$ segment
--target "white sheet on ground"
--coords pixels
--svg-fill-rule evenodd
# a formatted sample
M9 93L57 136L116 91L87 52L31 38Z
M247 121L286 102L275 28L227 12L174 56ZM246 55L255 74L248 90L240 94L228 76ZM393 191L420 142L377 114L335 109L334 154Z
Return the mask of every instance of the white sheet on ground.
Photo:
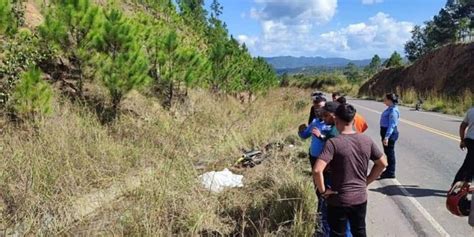
M239 187L243 187L243 183L242 182L243 176L234 174L226 168L222 171L217 171L219 172L214 171L205 173L199 177L204 187L212 191L213 192L220 192L224 190L226 188Z

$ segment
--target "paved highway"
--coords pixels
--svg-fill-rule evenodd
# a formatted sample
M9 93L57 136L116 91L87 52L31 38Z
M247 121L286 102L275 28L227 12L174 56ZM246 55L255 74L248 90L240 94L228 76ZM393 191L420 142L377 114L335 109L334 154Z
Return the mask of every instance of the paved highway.
M445 203L446 192L449 188L455 174L462 163L466 153L459 149L458 129L462 118L435 113L414 111L410 108L400 107L402 121L399 126L400 138L396 146L397 162L397 178L393 180L382 180L369 187L369 208L367 220L368 224L369 236L458 236L463 237L474 236L474 229L467 224L467 218L454 217L446 210ZM366 133L381 145L379 134L379 123L380 113L387 107L379 102L355 99L347 101L355 106L359 113L365 117L369 125L369 129Z

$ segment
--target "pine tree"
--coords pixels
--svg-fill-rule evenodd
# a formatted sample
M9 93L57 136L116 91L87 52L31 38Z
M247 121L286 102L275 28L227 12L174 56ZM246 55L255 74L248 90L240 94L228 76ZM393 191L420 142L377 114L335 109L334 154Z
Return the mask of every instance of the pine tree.
M148 69L149 63L138 43L136 36L138 35L136 26L131 24L129 20L125 18L119 10L113 9L105 12L105 19L98 34L94 36L93 45L99 53L96 58L97 61L100 65L100 77L108 90L111 97L112 107L115 116L119 109L121 101L126 94L132 90L144 86L149 82Z
M82 96L83 84L83 63L90 59L88 51L90 50L89 45L93 33L92 30L99 24L101 16L98 6L93 6L90 0L63 0L56 1L57 5L51 7L46 16L45 21L39 28L40 35L45 43L58 49L67 57L74 67L75 75L70 75L77 79L76 89L81 97Z
M192 26L196 31L200 33L204 33L207 26L206 16L208 14L205 8L205 4L204 0L176 0L178 7L179 5L181 15L187 24Z
M348 63L344 69L344 75L346 75L347 79L352 82L356 81L359 75L359 70L355 64L351 62L349 63Z
M432 31L429 32L428 37L432 40L436 42L437 47L441 46L447 43L455 42L457 34L456 33L457 29L456 25L456 21L453 17L452 13L445 9L441 9L438 15L433 18L433 22L435 26Z
M49 84L41 79L41 72L38 68L32 67L27 72L23 73L19 82L16 87L12 97L13 108L18 115L23 118L30 119L34 121L36 120L38 116L47 114L51 112L51 107L52 91Z
M202 55L191 47L187 47L183 45L182 41L175 31L170 31L162 40L159 46L157 55L158 59L158 64L160 69L159 76L168 86L167 97L165 103L168 107L172 106L175 95L181 91L181 87L185 86L185 95L187 95L188 88L192 87L199 83L198 79L206 73L208 64Z
M400 67L404 65L403 60L401 56L398 52L395 51L391 56L391 57L384 62L385 67L389 68L394 67Z
M378 72L380 69L382 65L381 59L376 53L371 60L370 64L365 68L365 71L370 75L372 75Z
M12 35L17 31L18 25L18 19L15 18L14 12L14 8L11 0L0 0L0 36L3 34Z
M405 52L409 61L413 62L417 59L419 58L426 53L427 49L427 41L426 36L423 29L420 26L416 25L412 31L412 36L411 40L406 43L405 46Z

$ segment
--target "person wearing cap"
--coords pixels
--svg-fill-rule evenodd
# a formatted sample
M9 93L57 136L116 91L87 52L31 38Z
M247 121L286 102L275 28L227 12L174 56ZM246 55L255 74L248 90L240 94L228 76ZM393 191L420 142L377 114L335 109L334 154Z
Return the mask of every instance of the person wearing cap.
M337 102L337 100L341 97L341 93L339 92L335 92L333 93L332 94L332 100L333 102Z
M328 120L331 124L326 124L324 120L318 116L312 120L308 127L304 124L300 125L298 134L302 139L306 139L311 137L311 144L309 152L309 156L311 167L312 171L317 158L319 156L324 147L325 142L330 138L335 136L334 124L332 120ZM319 214L320 218L318 218L318 227L316 236L329 236L330 231L328 222L327 217L326 205L320 194L316 192L318 199L317 213ZM316 115L322 115L326 110L330 111L334 111L335 106L334 102L328 102L330 106L326 106L326 102L318 95L312 100L315 101L314 106L316 110Z
M308 125L312 123L315 118L319 118L318 112L324 105L326 101L326 98L325 98L323 93L321 92L315 92L311 95L313 103L313 104L310 110L309 118L308 121Z
M333 127L329 125L326 125L324 121L320 118L321 111L325 104L325 99L317 95L314 99L314 104L312 108L312 112L313 110L315 115L307 126L304 124L300 125L298 130L298 134L300 138L305 139L311 137L311 143L309 151L309 158L312 169L317 158L324 147L325 140L324 138L326 133L328 133Z
M342 104L336 109L335 113L326 113L326 116L335 116L335 126L340 133L338 136L327 141L324 150L318 158L313 173L313 178L318 190L323 198L327 203L327 219L329 223L331 232L329 236L348 236L348 222L353 236L367 236L366 230L367 196L367 186L377 179L387 165L386 159L375 143L366 135L354 131L353 126L353 122L356 112L355 108L348 104ZM370 159L375 163L368 175ZM331 186L327 185L327 177L331 178ZM328 166L331 170L328 176L326 172Z
M354 127L357 132L362 133L363 133L368 129L368 125L364 117L358 113L357 112L354 118ZM344 96L340 96L336 101L342 104L347 104L347 101L345 97Z

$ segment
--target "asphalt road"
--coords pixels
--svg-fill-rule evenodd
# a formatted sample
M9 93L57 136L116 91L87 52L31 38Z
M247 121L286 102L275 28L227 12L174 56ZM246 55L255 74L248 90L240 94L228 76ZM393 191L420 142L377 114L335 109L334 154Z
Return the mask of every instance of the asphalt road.
M399 126L400 138L396 145L397 165L397 180L382 180L369 187L368 231L370 236L458 236L463 237L474 236L474 229L468 225L467 218L454 217L445 208L445 196L457 170L461 165L465 156L465 152L459 149L458 130L462 118L427 112L418 112L406 107L400 107L402 121ZM380 102L361 100L349 100L348 102L354 105L360 114L364 116L369 124L369 128L366 134L379 143L382 149L379 133L379 122L380 114L386 107Z

